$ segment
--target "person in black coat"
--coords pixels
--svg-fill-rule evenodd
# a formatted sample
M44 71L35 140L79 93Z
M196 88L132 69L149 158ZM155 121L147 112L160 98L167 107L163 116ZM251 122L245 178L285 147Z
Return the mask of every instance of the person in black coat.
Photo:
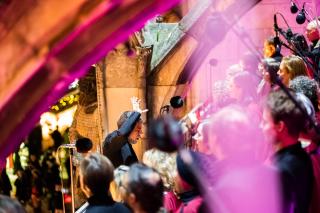
M0 194L2 194L6 195L10 197L10 193L12 189L12 187L8 176L6 172L6 168L5 167L1 168L1 164L0 166Z
M16 192L15 196L20 203L24 205L30 200L31 196L31 190L30 186L31 181L28 176L26 172L22 169L19 169L17 172L17 176L18 176L14 183L16 188Z
M291 212L295 213L308 212L310 206L314 179L312 163L310 156L304 151L298 139L300 134L306 126L307 124L305 115L299 110L284 91L278 90L270 93L267 100L267 105L263 113L263 117L262 128L267 137L274 136L273 143L275 153L273 157L274 164L279 171L283 200L283 212ZM301 107L305 107L297 98L297 94L291 91L288 92L297 100Z
M320 64L320 32L319 28L320 24L320 17L318 17L318 18L308 23L307 27L306 28L306 35L307 39L311 42L310 48L310 52L306 55L312 60L316 73L319 74Z
M117 167L121 165L130 165L139 161L132 147L132 144L136 144L141 136L142 124L142 120L140 119L141 113L137 111L125 111L120 117L117 123L119 129L112 132L112 133L108 134L103 144L103 154L110 159L114 166Z
M94 153L89 155L81 161L80 166L80 183L82 191L83 191L88 199L89 206L86 209L86 213L115 212L124 213L131 212L124 204L120 203L114 201L111 196L109 191L109 187L114 177L114 168L110 160L106 157L98 153Z

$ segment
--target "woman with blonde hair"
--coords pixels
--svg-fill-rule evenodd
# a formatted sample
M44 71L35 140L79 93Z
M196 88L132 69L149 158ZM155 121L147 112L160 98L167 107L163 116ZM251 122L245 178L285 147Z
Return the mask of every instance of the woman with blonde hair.
M176 154L174 153L168 154L170 153L163 152L155 148L146 151L143 155L143 162L144 164L157 170L160 174L164 184L165 190L169 191L173 189L173 179L175 174L176 164Z
M146 151L143 156L143 163L148 166L155 169L159 172L161 178L164 186L164 207L168 212L172 212L176 209L177 209L181 202L177 197L173 191L174 187L174 183L177 172L176 159L176 153L169 153L163 152L155 148L153 148Z
M307 69L303 60L301 57L293 55L288 55L290 56L286 56L282 59L278 73L279 76L283 84L288 87L289 85L290 80L291 80L298 76L307 76Z
M118 202L124 202L124 198L125 190L123 187L124 177L128 172L130 167L125 165L121 165L115 169L114 172L114 179L111 183L110 187L110 191L114 200Z

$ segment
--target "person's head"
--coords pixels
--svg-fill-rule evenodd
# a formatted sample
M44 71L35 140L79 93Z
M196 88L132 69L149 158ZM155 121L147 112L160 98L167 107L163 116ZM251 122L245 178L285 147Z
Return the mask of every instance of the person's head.
M124 180L125 175L128 173L129 169L129 167L125 165L121 165L115 169L114 172L114 183L113 181L114 190L110 189L112 190L109 191L114 192L113 197L116 201L124 201L125 195L125 189L122 188L122 187Z
M91 140L91 139L85 137L82 137L78 138L75 144L77 152L82 153L86 153L90 152L93 146L93 144Z
M265 81L269 82L270 83L274 84L276 80L278 77L277 73L279 69L281 63L272 58L265 58L264 60L263 58L259 66L259 70L260 70L263 77Z
M306 35L308 39L310 42L314 42L318 40L319 40L320 35L319 37L320 22L319 18L314 20L310 22L309 22L306 28Z
M238 101L242 102L248 99L254 99L256 96L256 90L255 85L253 80L253 76L249 73L245 71L241 72L240 72L233 76L230 82L230 96Z
M64 139L61 134L58 130L54 130L51 134L51 136L54 142L54 146L56 150L62 143L63 143Z
M285 145L289 140L294 141L298 139L300 133L304 128L306 124L306 120L304 115L288 96L285 92L281 90L277 90L270 93L268 96L265 109L264 109L261 127L263 131L267 137L272 138L272 142L276 145ZM303 103L298 99L296 93L290 90L290 94L295 98L302 107L304 107Z
M210 129L210 125L211 123L209 119L204 121L203 121L198 125L197 132L193 137L193 139L195 139L197 141L198 147L197 147L199 152L206 154L211 154L209 146L210 141L209 139Z
M24 213L26 212L24 208L22 206L18 201L7 196L3 195L0 194L0 213Z
M236 105L232 105L222 109L213 115L211 120L210 133L210 149L214 151L215 156L221 159L227 158L243 153L254 154L255 149L260 141L261 135L259 129L254 125L252 123L249 117L245 112L245 108Z
M128 139L131 144L135 144L140 139L142 132L142 121L140 118L136 123L134 128L131 132L128 137ZM132 115L133 111L126 111L124 112L123 112L117 122L118 129L122 128L121 127L128 118Z
M318 90L319 88L317 82L313 79L308 78L310 77L304 76L299 76L290 81L289 88L293 89L295 92L304 94L311 102L316 112L319 112L318 103Z
M241 57L240 61L240 65L243 71L247 71L253 74L256 74L257 70L258 70L259 58L258 56L254 54L249 52L250 53L246 53Z
M302 34L297 33L293 34L293 35L291 39L291 46L293 49L294 50L299 52L297 53L301 52L303 53L308 52L309 46L308 48L308 44L305 38ZM294 54L294 52L291 53Z
M266 58L270 58L274 56L277 52L277 50L275 42L275 38L273 36L269 38L264 41L264 46L263 51L265 59Z
M129 172L125 175L123 187L126 189L126 195L125 202L132 208L134 212L145 212L150 213L157 212L163 205L163 195L164 189L162 180L159 173L154 169L144 165L136 163L130 166Z
M307 70L304 62L302 58L298 56L292 55L288 55L290 56L286 56L282 59L278 73L279 77L280 77L283 84L288 87L289 85L290 80L294 79L295 77L303 75L306 76L307 74Z
M109 188L110 184L114 177L113 175L114 168L110 160L106 157L102 155L97 153L89 154L89 155L81 161L80 166L80 183L82 191L89 197L93 195L107 195Z
M196 152L190 151L186 151L184 152L180 152L176 157L176 161L177 171L175 176L174 191L175 193L180 194L191 191L198 191L198 181L194 173L194 172L190 166L189 163L193 165L197 165L197 168L201 171L199 167L198 166L199 161L199 157Z
M176 154L174 153L169 153L161 151L155 148L146 151L143 155L143 163L148 166L157 170L161 176L164 186L167 190L172 190L173 188L173 184L174 180L173 179L175 174L176 166L176 162L175 157L176 159Z

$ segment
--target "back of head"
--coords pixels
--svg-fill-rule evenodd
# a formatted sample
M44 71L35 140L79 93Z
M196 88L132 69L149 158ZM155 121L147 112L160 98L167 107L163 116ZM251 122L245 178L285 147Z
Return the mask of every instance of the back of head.
M320 111L319 110L318 105L318 86L317 82L313 79L308 78L310 77L304 76L299 76L290 81L289 86L289 87L295 91L295 92L304 94L311 102L316 112Z
M242 90L243 94L243 98L244 100L249 99L255 99L257 95L256 92L256 86L253 75L246 71L244 71L236 74L232 79L235 85Z
M173 186L173 180L174 174L176 170L176 163L175 159L176 157L176 153L169 153L161 151L155 148L154 148L147 150L143 155L143 162L144 164L157 170L161 176L164 186L167 190L172 190Z
M119 130L120 128L127 119L131 116L133 112L131 111L126 111L124 112L123 112L117 122L117 126Z
M245 109L241 107L237 106L229 106L224 108L213 115L211 122L210 132L214 137L216 142L220 148L224 156L229 156L233 155L237 153L245 152L249 152L253 151L256 146L256 142L262 138L260 132L251 122L248 115L245 113Z
M267 39L265 41L266 44L275 46L275 38L276 37L272 36Z
M299 51L300 52L305 53L303 52L308 52L308 44L305 38L302 34L296 33L295 33L291 39L291 42L295 49Z
M281 90L271 92L268 96L267 101L267 107L270 111L274 123L279 123L277 122L283 121L286 126L288 130L288 134L294 137L297 137L301 131L302 131L306 124L306 120L304 115L288 96L285 92ZM302 104L299 100L297 100L296 95L294 92L290 91L291 95L296 98L296 99L301 106L303 106L303 102Z
M199 171L203 173L201 166L201 162L203 154L197 152L191 151L184 151L186 152L181 152L177 155L176 160L177 167L177 171L182 180L192 187L194 191L195 190L198 191L199 187L199 183L196 175L194 170L193 170L192 166L196 166Z
M92 149L93 145L92 141L88 138L84 137L79 138L76 142L76 146L77 152L82 153L87 153Z
M281 60L282 56L280 52L281 52L281 48L277 47L276 40L274 36L272 36L270 37L264 41L264 57L267 58L275 58L277 60Z
M159 174L155 169L146 166L141 164L133 164L130 168L128 175L128 191L134 194L136 199L140 206L144 211L149 213L156 212L163 206L163 194L164 190L163 183Z
M114 174L113 175L114 168L110 160L106 157L102 155L97 153L89 154L86 158L81 161L80 168L83 178L83 184L87 186L90 190L92 194L98 194L103 195L108 193L110 183L113 180Z
M125 195L122 191L121 188L122 187L125 179L125 177L129 170L129 167L125 165L121 165L115 169L114 172L114 182L111 183L110 190L112 192L112 196L114 200L120 202L124 201Z
M4 195L0 195L0 213L24 213L26 212L22 206L18 201L13 199L9 197Z
M174 119L171 115L166 115L159 118L152 122L149 126L148 133L148 137L153 144L150 145L156 146L159 150L166 152L173 152L177 150L182 143L183 145L183 135L181 126L178 121Z
M125 165L121 165L115 169L114 172L114 181L117 187L120 187L122 185L125 174L127 174L129 170L129 167Z
M298 76L305 75L303 76L307 76L307 69L305 64L302 58L294 55L284 56L281 62L288 71L290 76L290 78L291 80Z
M258 68L259 60L259 56L256 55L252 53L248 52L243 55L241 59L243 70L250 71L248 72L253 73L255 74Z

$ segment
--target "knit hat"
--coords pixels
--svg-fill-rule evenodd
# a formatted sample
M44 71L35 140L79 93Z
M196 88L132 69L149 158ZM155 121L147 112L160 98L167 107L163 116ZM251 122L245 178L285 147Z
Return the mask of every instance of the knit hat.
M178 154L176 159L177 167L178 172L181 178L190 185L195 187L197 184L197 180L194 174L194 171L192 171L192 167L194 167L198 166L200 156L197 155L200 154L192 151L183 151L181 154L181 152Z

